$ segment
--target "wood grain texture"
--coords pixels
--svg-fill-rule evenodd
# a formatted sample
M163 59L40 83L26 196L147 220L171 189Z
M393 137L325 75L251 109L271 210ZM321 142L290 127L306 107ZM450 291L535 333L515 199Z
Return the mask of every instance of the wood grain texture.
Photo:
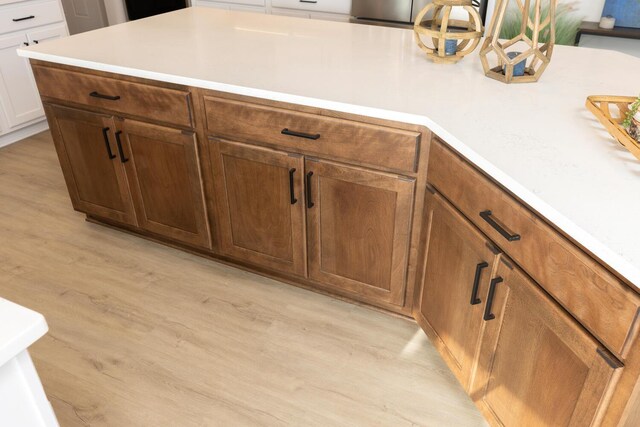
M490 280L493 276L499 256L495 254L487 244L488 240L440 196L429 194L426 202L428 207L425 213L429 218L426 245L426 261L424 267L422 290L418 305L414 310L414 316L430 337L464 388L469 389L474 371L483 330L483 311ZM473 293L476 275L479 269L477 292ZM476 303L471 305L472 294Z
M45 104L45 110L51 128L61 167L64 173L70 197L75 209L84 213L97 215L127 224L136 225L137 223L124 169L121 163L115 158L111 158L105 144L108 143L112 153L116 153L116 145L114 140L115 124L113 117L95 113Z
M485 426L483 419L417 326L409 321L286 285L124 233L82 221L83 216L72 211L50 136L44 133L0 150L0 262L0 295L45 314L51 329L30 351L51 402L62 426L265 425L345 426L350 425L437 426Z
M314 206L307 209L309 264L309 275L312 279L398 305L404 305L413 198L415 182L387 174L349 167L323 161L305 160L305 171L312 174L306 197L311 197Z
M608 399L623 369L622 365L603 349L599 343L521 271L516 267L501 262L495 275L504 279L497 286L492 308L495 319L486 321L486 328L479 356L477 372L470 394L493 425L519 426L583 426L598 425L608 403Z
M79 72L39 65L32 65L33 70L41 97L55 99L126 114L141 118L155 120L165 123L188 127L192 126L191 100L189 92L104 77L83 72ZM89 96L93 91L104 95L121 97L115 101Z
M218 198L219 221L221 252L226 255L274 269L302 276L306 276L306 244L303 185L304 165L302 157L264 148L226 141L212 139L209 144L211 168L215 173L212 177ZM293 178L295 203L291 204L289 172L294 169Z
M513 259L562 305L606 345L611 351L624 358L628 352L629 346L638 333L637 315L640 304L640 299L636 293L620 282L614 276L556 232L539 218L512 198L439 142L432 144L429 166L428 180L478 227ZM520 241L509 242L479 216L480 211L491 210L494 216L508 230L522 236Z
M136 209L140 227L161 235L186 243L207 248L211 248L211 240L204 200L204 194L195 134L190 132L125 119L117 122L118 130L122 132L121 137L124 154L129 160L124 164Z
M211 135L229 139L261 144L270 144L290 151L352 162L362 165L404 172L416 172L420 133L412 131L326 117L278 108L214 97L205 96L207 128ZM315 140L281 134L283 129L321 136ZM391 157L388 152L394 152Z

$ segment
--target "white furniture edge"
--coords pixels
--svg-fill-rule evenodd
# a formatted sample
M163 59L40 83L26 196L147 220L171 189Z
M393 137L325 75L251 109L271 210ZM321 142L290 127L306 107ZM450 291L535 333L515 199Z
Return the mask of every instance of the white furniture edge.
M39 120L34 123L0 135L0 148L7 146L28 137L46 130L49 128L45 117L44 116Z
M0 297L0 366L1 366L27 348L48 332L48 326L45 319L41 314L21 306Z

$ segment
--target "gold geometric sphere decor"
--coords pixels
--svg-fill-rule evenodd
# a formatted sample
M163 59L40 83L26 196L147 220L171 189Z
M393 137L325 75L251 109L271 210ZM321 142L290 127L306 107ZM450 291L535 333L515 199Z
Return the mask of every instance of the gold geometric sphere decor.
M536 82L549 64L552 55L555 42L555 20L557 0L497 0L496 8L489 27L488 32L480 52L481 59L486 76L507 83L525 83ZM520 33L509 40L501 40L500 36L506 20L516 17L520 20Z
M472 5L472 0L435 0L420 11L415 21L414 30L415 39L418 45L426 54L428 58L438 63L456 63L475 49L478 45L483 31L481 18L478 12ZM468 14L468 19L464 20L450 18L453 7L462 7ZM427 37L427 43L423 42L421 36ZM423 21L426 16L431 17Z

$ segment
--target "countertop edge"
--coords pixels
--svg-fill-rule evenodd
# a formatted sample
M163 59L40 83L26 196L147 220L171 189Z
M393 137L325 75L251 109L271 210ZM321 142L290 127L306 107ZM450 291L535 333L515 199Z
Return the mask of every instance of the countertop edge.
M22 317L20 324L16 330L17 332L9 337L8 341L0 344L0 367L23 351L26 350L34 343L48 332L48 325L43 315L27 308L18 305L0 297L0 306L6 305L4 313L0 315L0 322L13 326L16 316ZM9 319L4 319L5 315Z
M640 291L640 270L566 217L477 153L429 118L424 116L337 102L266 90L190 78L144 70L70 58L31 51L18 48L18 55L22 57L105 72L213 90L235 94L312 107L423 126L429 129L466 159L509 191L541 216L573 239Z

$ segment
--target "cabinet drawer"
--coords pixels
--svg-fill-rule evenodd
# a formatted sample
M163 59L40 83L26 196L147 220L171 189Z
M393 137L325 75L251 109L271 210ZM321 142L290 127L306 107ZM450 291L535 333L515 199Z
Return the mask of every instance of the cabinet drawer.
M37 2L28 2L6 7L0 7L0 33L11 32L48 24L63 21L62 11L57 1L53 1Z
M115 112L151 120L188 127L192 126L190 103L190 96L188 92L113 79L104 77L44 66L34 65L33 70L41 97L42 96L105 109Z
M632 337L636 334L636 318L640 302L639 296L619 281L609 272L484 176L438 141L431 147L428 174L428 181L445 196L575 317L613 352L624 358ZM520 234L520 240L509 241L505 236L514 233ZM491 216L481 217L479 213L491 211Z
M208 131L213 135L235 140L242 140L247 142L271 144L293 151L328 157L334 160L344 160L364 165L400 171L412 172L416 170L418 147L420 140L420 133L411 131L321 116L254 104L212 97L205 97L206 114Z
M272 0L272 6L275 7L306 10L311 11L335 13L346 14L350 14L351 10L351 1L343 0L286 0Z

